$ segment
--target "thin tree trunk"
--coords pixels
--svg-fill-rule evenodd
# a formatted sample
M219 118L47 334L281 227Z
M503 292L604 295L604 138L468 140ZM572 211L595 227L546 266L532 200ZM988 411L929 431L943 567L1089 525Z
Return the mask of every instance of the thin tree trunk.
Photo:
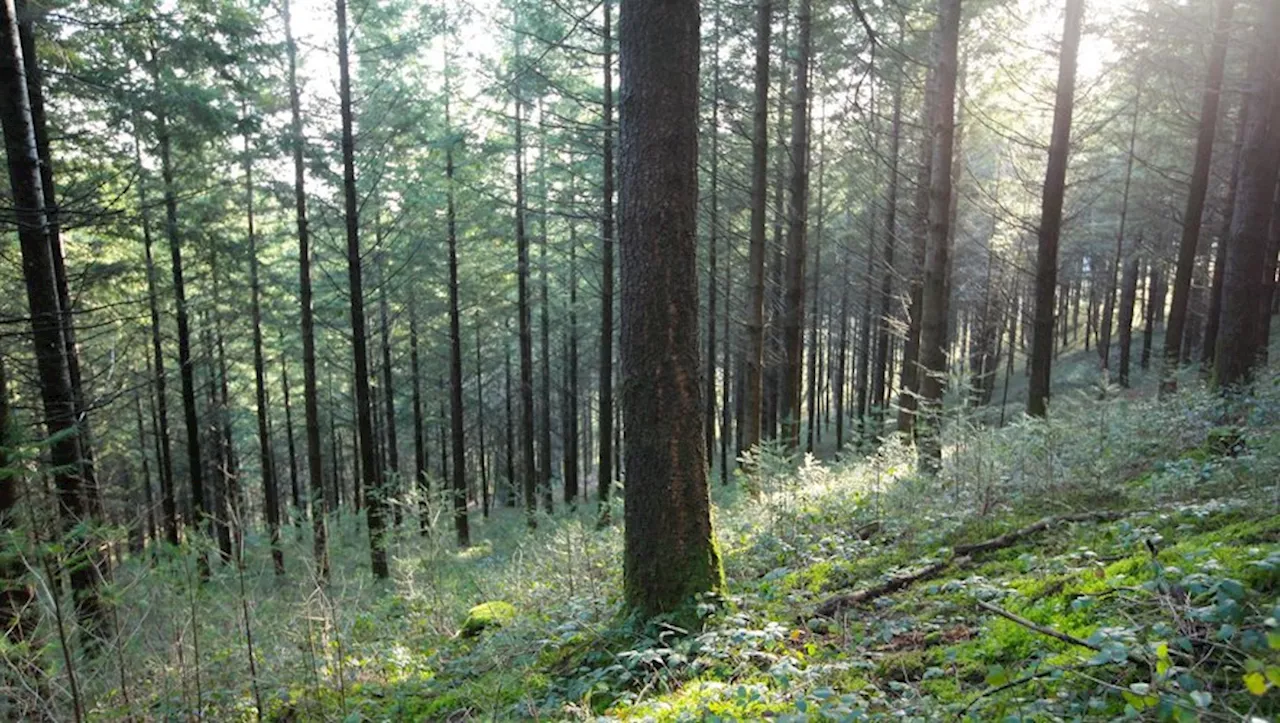
M525 510L529 528L536 527L538 473L534 450L533 360L531 318L529 304L529 253L525 222L523 113L523 98L517 97L515 101L516 193L515 215L518 259L518 300L520 367L519 371L520 391L520 439Z
M162 512L166 539L170 545L177 546L179 535L173 473L166 387L166 375L161 340L159 306L150 222L150 208L146 193L146 182L141 161L140 148L135 121L135 161L139 176L138 183L139 205L144 245L150 319L150 332L154 370L150 376L155 386L153 401L157 423L156 443L158 447L157 459L160 469L160 485Z
M1139 272L1139 259L1135 256L1126 263L1123 277L1120 301L1118 341L1120 346L1119 353L1119 360L1118 381L1121 387L1128 388L1130 384L1130 363L1132 332L1132 326Z
M466 490L465 439L463 399L463 385L458 268L453 147L451 142L446 151L446 216L448 251L449 283L450 373L451 434L453 463L452 486L452 507L457 544L462 549L470 546L470 536ZM448 104L446 100L446 126L449 126Z
M297 71L296 44L292 35L290 0L283 0L283 12L285 23L290 105L290 140L294 169L294 196L299 258L300 320L304 377L304 411L313 536L313 554L318 578L323 582L328 579L329 567L327 551L327 501L324 489L316 365L313 296L311 281L311 255L305 186L305 161ZM335 464L333 480L335 503L340 499L339 471ZM333 454L337 454L336 439Z
M349 61L346 0L336 0L342 132L343 181L349 289L355 380L355 410L368 530L370 539L371 567L376 578L384 579L389 576L384 523L385 497L379 483L373 425L373 411L370 401L370 380L363 292L362 261L359 239L359 207L356 184L354 153L354 134Z
M1135 94L1127 156L1124 186L1114 256L1110 271L1110 278L1100 326L1101 335L1098 348L1102 369L1109 369L1112 323L1117 290L1116 286L1117 274L1122 263L1124 242L1133 168L1135 157L1136 135L1138 124L1142 86L1140 82Z
M763 407L763 373L765 361L764 326L765 282L764 270L767 188L770 40L772 17L771 0L757 0L755 54L751 176L750 239L748 269L748 308L745 325L746 351L745 355L742 433L741 448L748 451L762 440L761 430Z
M296 513L299 517L299 522L307 517L307 513L302 500L302 493L299 482L290 390L288 371L288 355L284 350L283 332L281 338L281 384L286 426L286 445L289 462L290 480L290 491L293 504Z
M898 423L898 431L914 437L919 387L919 349L921 331L924 272L928 243L929 190L931 185L933 129L937 98L937 79L935 70L931 66L926 78L920 125L925 131L920 143L918 168L915 193L913 201L912 256L910 261L908 326L902 354ZM930 53L937 54L937 39L935 34Z
M601 322L599 352L598 472L597 477L599 504L598 525L604 526L610 523L610 508L609 497L614 478L612 438L613 402L613 382L614 206L613 111L613 41L611 31L611 0L603 0L603 111L602 170L601 265Z
M889 182L886 194L884 237L882 244L880 298L877 323L878 337L872 379L871 400L877 411L872 424L877 436L883 434L884 418L888 393L886 388L890 377L888 370L891 347L890 340L892 305L894 300L893 281L896 274L895 257L897 234L897 212L900 176L899 167L902 119L903 79L900 71L895 80L892 107L892 126L888 159Z
M579 454L579 361L577 299L578 278L577 273L577 236L575 223L570 219L568 232L569 252L568 277L569 299L568 344L566 364L566 387L562 413L565 425L563 463L564 495L565 503L575 506L580 493ZM571 196L576 202L576 194L572 193L571 181Z
M716 334L718 320L716 316L718 286L717 265L719 218L719 133L721 68L720 63L721 21L720 6L717 4L714 24L712 100L710 135L711 139L710 158L710 204L708 224L707 330L706 335L707 348L705 360L704 434L708 465L714 466L716 413Z
M248 247L251 294L251 311L257 427L266 518L270 536L273 565L276 575L283 575L285 571L283 553L280 544L280 522L278 493L267 420L268 404L265 376L265 358L262 335L261 293L254 213L254 195L252 153L250 139L247 133L244 138L244 161Z
M1249 104L1242 100L1233 148L1233 159L1225 202L1223 222L1217 237L1202 349L1202 369L1206 372L1211 371L1215 357L1220 318L1223 283L1223 272L1225 264L1227 247L1229 242L1242 157L1242 147L1248 120Z
M191 337L182 262L182 240L179 233L177 214L177 198L174 181L170 134L168 128L166 111L158 107L154 110L156 134L160 152L165 213L165 235L170 247L174 295L176 302L176 316L182 398L187 441L188 474L191 482L191 502L195 526L207 529L203 462L200 449L200 434L195 392L194 367L191 354ZM158 66L153 51L151 59L152 79L158 89L160 83ZM205 579L208 575L207 558L201 553L199 560L200 576ZM161 374L161 367L157 364L157 372Z
M546 145L545 112L539 101L539 143L538 168L540 191L539 228L540 356L540 394L539 404L540 418L538 426L539 442L539 486L545 511L550 514L554 511L553 484L553 452L551 434L551 421L552 417L551 394L548 268L547 255L548 248L547 219L548 189L546 174Z
M805 274L809 179L808 81L811 46L810 18L811 14L811 0L800 0L797 18L798 45L795 63L795 84L792 96L792 131L790 154L792 171L790 184L784 302L784 334L785 363L780 394L780 414L782 418L784 446L792 450L799 449L801 418L801 390L804 356Z

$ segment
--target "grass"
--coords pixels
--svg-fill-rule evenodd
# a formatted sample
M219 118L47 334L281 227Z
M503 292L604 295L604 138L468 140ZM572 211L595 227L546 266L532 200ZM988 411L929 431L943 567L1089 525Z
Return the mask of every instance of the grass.
M594 505L542 517L530 531L521 512L500 507L490 519L472 518L473 548L457 552L446 529L422 538L412 522L392 540L392 580L378 583L369 575L364 521L344 513L331 528L332 579L323 586L310 575L309 536L299 529L286 535L287 577L274 576L264 538L248 536L243 583L234 566L216 565L209 581L197 586L193 550L171 550L154 561L125 560L112 586L121 635L94 659L71 658L88 717L97 720L255 720L259 700L267 720L944 720L1057 720L1061 719L1264 720L1279 712L1280 522L1276 506L1280 464L1280 395L1271 384L1252 402L1243 454L1225 455L1211 444L1222 402L1195 390L1164 400L1094 390L1058 393L1049 422L1019 420L996 431L960 414L949 425L946 464L939 480L916 476L912 449L892 440L872 455L822 463L763 453L758 476L713 489L715 523L728 577L727 594L702 601L700 630L628 623L619 605L621 536L617 526L596 531ZM1063 525L829 620L813 614L820 601L947 556L955 545L987 539L1049 514L1096 509L1122 510L1120 520ZM67 667L51 648L47 715L70 719ZM975 598L1091 643L1092 648L1064 643L978 609ZM249 668L246 616L255 646L253 673Z

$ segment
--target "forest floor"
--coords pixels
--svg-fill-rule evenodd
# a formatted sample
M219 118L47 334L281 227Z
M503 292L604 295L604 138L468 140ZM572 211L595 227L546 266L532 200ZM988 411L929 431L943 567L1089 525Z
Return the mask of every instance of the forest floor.
M759 473L713 489L716 528L729 582L723 596L705 598L696 630L657 622L640 627L621 619L620 529L594 530L594 505L540 518L537 531L526 531L522 512L504 508L473 522L473 548L457 553L447 532L424 539L408 528L395 540L392 582L378 585L369 577L362 520L346 515L334 526L334 579L325 587L306 577L308 534L288 536L289 577L275 579L262 540L251 538L244 576L225 566L201 587L193 586L190 555L123 569L117 577L124 640L111 664L81 671L93 718L184 719L197 708L206 720L253 720L258 705L277 721L330 720L1079 720L1266 721L1280 711L1280 380L1273 369L1256 398L1231 404L1196 389L1164 399L1088 389L1057 395L1049 422L1018 421L995 431L955 420L945 468L938 481L915 475L912 450L892 442L873 455L829 463L789 460L769 451L756 460ZM248 666L245 619L253 636L256 666Z

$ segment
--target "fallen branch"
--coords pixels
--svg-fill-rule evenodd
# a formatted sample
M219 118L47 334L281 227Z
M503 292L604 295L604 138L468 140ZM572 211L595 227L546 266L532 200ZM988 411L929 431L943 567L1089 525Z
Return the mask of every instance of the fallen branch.
M963 566L972 559L968 556L962 556L934 563L909 574L900 575L889 579L879 585L850 594L837 596L828 599L817 608L816 615L824 617L831 617L844 608L864 604L907 587L917 582L934 578L953 565Z
M936 577L952 566L962 567L970 562L975 554L993 551L1012 546L1022 539L1066 522L1109 521L1123 517L1125 513L1113 512L1091 512L1047 517L1027 526L978 543L956 546L953 551L954 557L934 563L912 573L894 577L876 586L852 593L829 598L817 607L816 615L822 617L832 617L844 608L860 605L898 591L915 583Z
M1061 671L1061 669L1051 667L1035 672L988 689L976 696L956 715L957 719L963 719L968 712L981 701L986 698L1025 684L1054 674Z
M983 609L1000 616L1040 634L1057 639L1066 643L1083 647L1096 651L1100 651L1102 647L1085 640L1060 631L1055 629L1040 625L982 600L976 600L977 605Z
M1047 517L1027 526L978 543L956 546L953 551L958 555L969 555L996 550L1011 546L1026 537L1036 534L1056 525L1068 522L1089 522L1112 521L1123 517L1125 513L1113 512L1092 512Z
M982 600L974 600L979 607L1035 632L1054 638L1072 645L1083 647L1098 652L1103 650L1102 646L1090 642L1055 629L1040 625ZM1130 662L1145 667L1150 667L1149 661L1130 650L1126 650L1126 656Z

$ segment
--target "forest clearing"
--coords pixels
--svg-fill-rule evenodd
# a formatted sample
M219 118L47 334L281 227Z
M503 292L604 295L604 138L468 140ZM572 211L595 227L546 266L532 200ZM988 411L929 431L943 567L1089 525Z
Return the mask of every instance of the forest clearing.
M0 121L8 172L0 305L0 719L19 721L1230 721L1261 723L1280 716L1280 362L1271 328L1280 296L1280 0L107 0L0 0Z

